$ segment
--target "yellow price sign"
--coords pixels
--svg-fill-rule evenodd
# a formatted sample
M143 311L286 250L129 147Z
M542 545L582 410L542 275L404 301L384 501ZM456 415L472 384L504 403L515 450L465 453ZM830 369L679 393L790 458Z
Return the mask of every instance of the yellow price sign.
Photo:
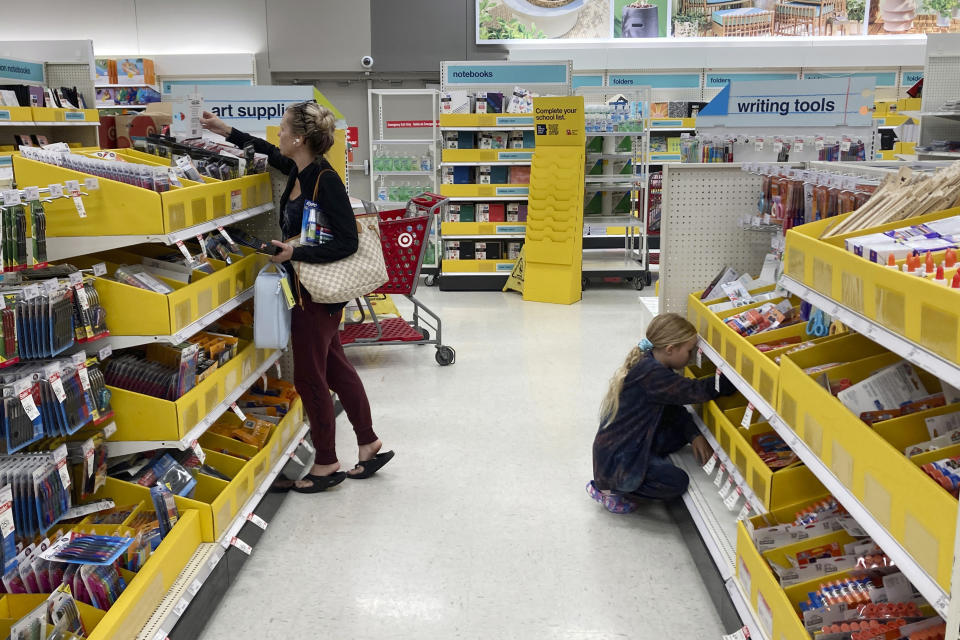
M534 120L537 146L575 146L584 147L585 141L584 100L582 96L570 97L541 97L534 98Z

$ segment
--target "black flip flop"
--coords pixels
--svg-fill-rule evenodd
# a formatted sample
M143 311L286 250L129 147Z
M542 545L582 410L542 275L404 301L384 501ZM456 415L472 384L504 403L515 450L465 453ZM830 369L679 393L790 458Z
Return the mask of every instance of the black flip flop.
M278 484L276 480L270 487L269 490L270 493L287 493L292 490L295 485L292 481L289 485ZM289 482L289 480L286 481Z
M302 479L302 481L307 481L311 484L306 487L299 487L294 485L291 490L300 493L310 494L322 492L339 484L345 480L348 475L344 472L336 472L326 476L320 476L309 474Z
M387 452L378 454L370 460L358 462L354 469L359 468L363 470L358 474L347 474L350 479L366 479L371 477L394 457L395 453L393 450Z

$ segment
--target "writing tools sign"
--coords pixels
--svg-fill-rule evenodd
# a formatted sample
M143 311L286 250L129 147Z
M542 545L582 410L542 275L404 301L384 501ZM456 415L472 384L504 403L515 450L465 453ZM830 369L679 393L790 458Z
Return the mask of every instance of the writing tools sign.
M730 127L831 126L866 127L872 126L872 109L875 93L875 77L847 77L810 80L756 82L731 82L698 114L697 127L725 126Z

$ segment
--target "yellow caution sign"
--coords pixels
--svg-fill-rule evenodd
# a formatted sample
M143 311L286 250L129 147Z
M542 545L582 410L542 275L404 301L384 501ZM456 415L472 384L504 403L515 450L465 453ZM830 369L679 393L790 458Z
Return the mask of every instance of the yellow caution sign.
M512 290L523 293L524 283L524 277L525 257L524 248L521 247L520 253L513 269L503 289L504 292Z

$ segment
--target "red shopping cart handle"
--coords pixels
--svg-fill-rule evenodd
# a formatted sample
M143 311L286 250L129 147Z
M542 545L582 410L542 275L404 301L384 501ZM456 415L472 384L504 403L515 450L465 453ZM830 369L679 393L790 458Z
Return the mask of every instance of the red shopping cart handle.
M411 199L411 200L415 205L425 207L432 207L441 202L447 199L448 197L428 192L426 192Z

